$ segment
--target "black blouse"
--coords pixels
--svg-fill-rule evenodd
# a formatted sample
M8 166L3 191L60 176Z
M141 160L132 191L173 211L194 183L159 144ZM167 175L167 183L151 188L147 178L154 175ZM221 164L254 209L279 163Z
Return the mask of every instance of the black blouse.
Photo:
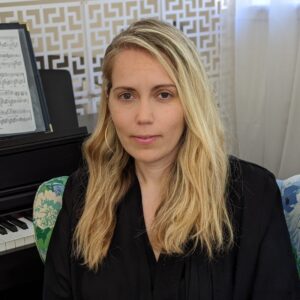
M300 300L300 283L296 273L296 268L290 245L289 237L283 214L279 192L273 174L260 167L234 158L231 162L231 176L228 197L228 208L231 214L236 236L235 245L230 251L209 261L200 249L189 255L160 255L157 262L147 236L144 222L140 187L137 178L119 206L117 212L117 223L108 255L96 274L89 270L71 255L71 241L72 233L78 221L79 211L83 204L86 182L86 173L81 169L70 176L64 193L63 206L54 229L46 259L44 285L44 300L74 299L105 300L246 300Z

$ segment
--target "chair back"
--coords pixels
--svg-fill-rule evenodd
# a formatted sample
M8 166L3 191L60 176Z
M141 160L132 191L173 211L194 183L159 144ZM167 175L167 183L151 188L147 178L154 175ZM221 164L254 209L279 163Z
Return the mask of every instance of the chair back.
M58 214L62 206L62 198L66 182L67 182L68 176L60 176L62 177L57 177L43 183L39 187L36 193L33 206L33 223L35 238L35 242L40 256L43 262L45 263L48 246L57 217Z
M277 180L277 183L281 192L281 196L283 209L289 232L293 251L295 256L299 277L300 279L300 175L296 175L291 177L284 180Z

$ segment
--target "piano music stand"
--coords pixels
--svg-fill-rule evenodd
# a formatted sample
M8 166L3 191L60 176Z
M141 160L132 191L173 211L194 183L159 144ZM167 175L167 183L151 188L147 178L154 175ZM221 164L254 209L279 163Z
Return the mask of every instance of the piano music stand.
M78 121L76 111L75 100L71 76L69 70L57 69L53 70L47 69L40 69L39 72L44 91L46 98L47 103L52 126L54 132L58 132L67 131L70 129L78 127Z
M13 23L2 23L0 26L0 104L0 138L6 138L33 133L45 132L52 131L46 102L36 63L33 49L29 32L25 24Z

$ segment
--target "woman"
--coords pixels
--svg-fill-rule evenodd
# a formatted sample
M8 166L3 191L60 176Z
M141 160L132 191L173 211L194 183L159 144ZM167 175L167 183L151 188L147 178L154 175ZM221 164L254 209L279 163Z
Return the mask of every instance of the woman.
M271 299L299 299L296 269L289 243L289 238L282 210L279 192L273 175L261 167L228 156L225 150L223 130L210 91L205 73L195 46L180 31L169 25L153 20L144 20L133 24L114 39L106 51L103 64L103 91L98 123L94 132L83 147L87 165L70 176L64 193L63 206L58 218L48 251L45 270L44 299L103 299L107 300L126 299L134 300L167 299L175 300L218 299L222 300Z

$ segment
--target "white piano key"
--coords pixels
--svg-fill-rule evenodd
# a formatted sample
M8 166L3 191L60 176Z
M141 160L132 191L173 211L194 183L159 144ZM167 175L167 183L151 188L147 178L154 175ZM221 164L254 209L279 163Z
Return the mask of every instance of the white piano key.
M5 249L6 250L14 249L16 247L15 245L15 241L14 232L12 232L8 230L7 229L8 233L2 237L3 243L4 241Z
M23 230L22 228L24 239L25 237L25 245L27 245L34 244L35 242L34 236L34 232L33 223L25 218L21 217L20 220L27 224L28 228L29 229Z
M6 247L4 243L0 243L0 253L3 252L7 251L6 250Z
M16 248L17 248L21 247L25 245L25 238L20 236L20 238L18 238L15 240L15 244Z
M10 230L6 230L9 232L5 235L1 235L0 238L0 253L5 252L11 250L18 250L18 248L23 248L21 247L27 246L34 245L35 241L34 236L34 232L33 223L25 218L21 217L17 218L27 224L28 228L27 229L23 229L17 226L18 230L17 232L11 232Z
M9 240L11 241L7 241L5 244L6 246L6 250L10 250L16 248L15 241L16 240Z
M2 238L2 234L0 237L0 253L6 251L6 247L4 239Z

